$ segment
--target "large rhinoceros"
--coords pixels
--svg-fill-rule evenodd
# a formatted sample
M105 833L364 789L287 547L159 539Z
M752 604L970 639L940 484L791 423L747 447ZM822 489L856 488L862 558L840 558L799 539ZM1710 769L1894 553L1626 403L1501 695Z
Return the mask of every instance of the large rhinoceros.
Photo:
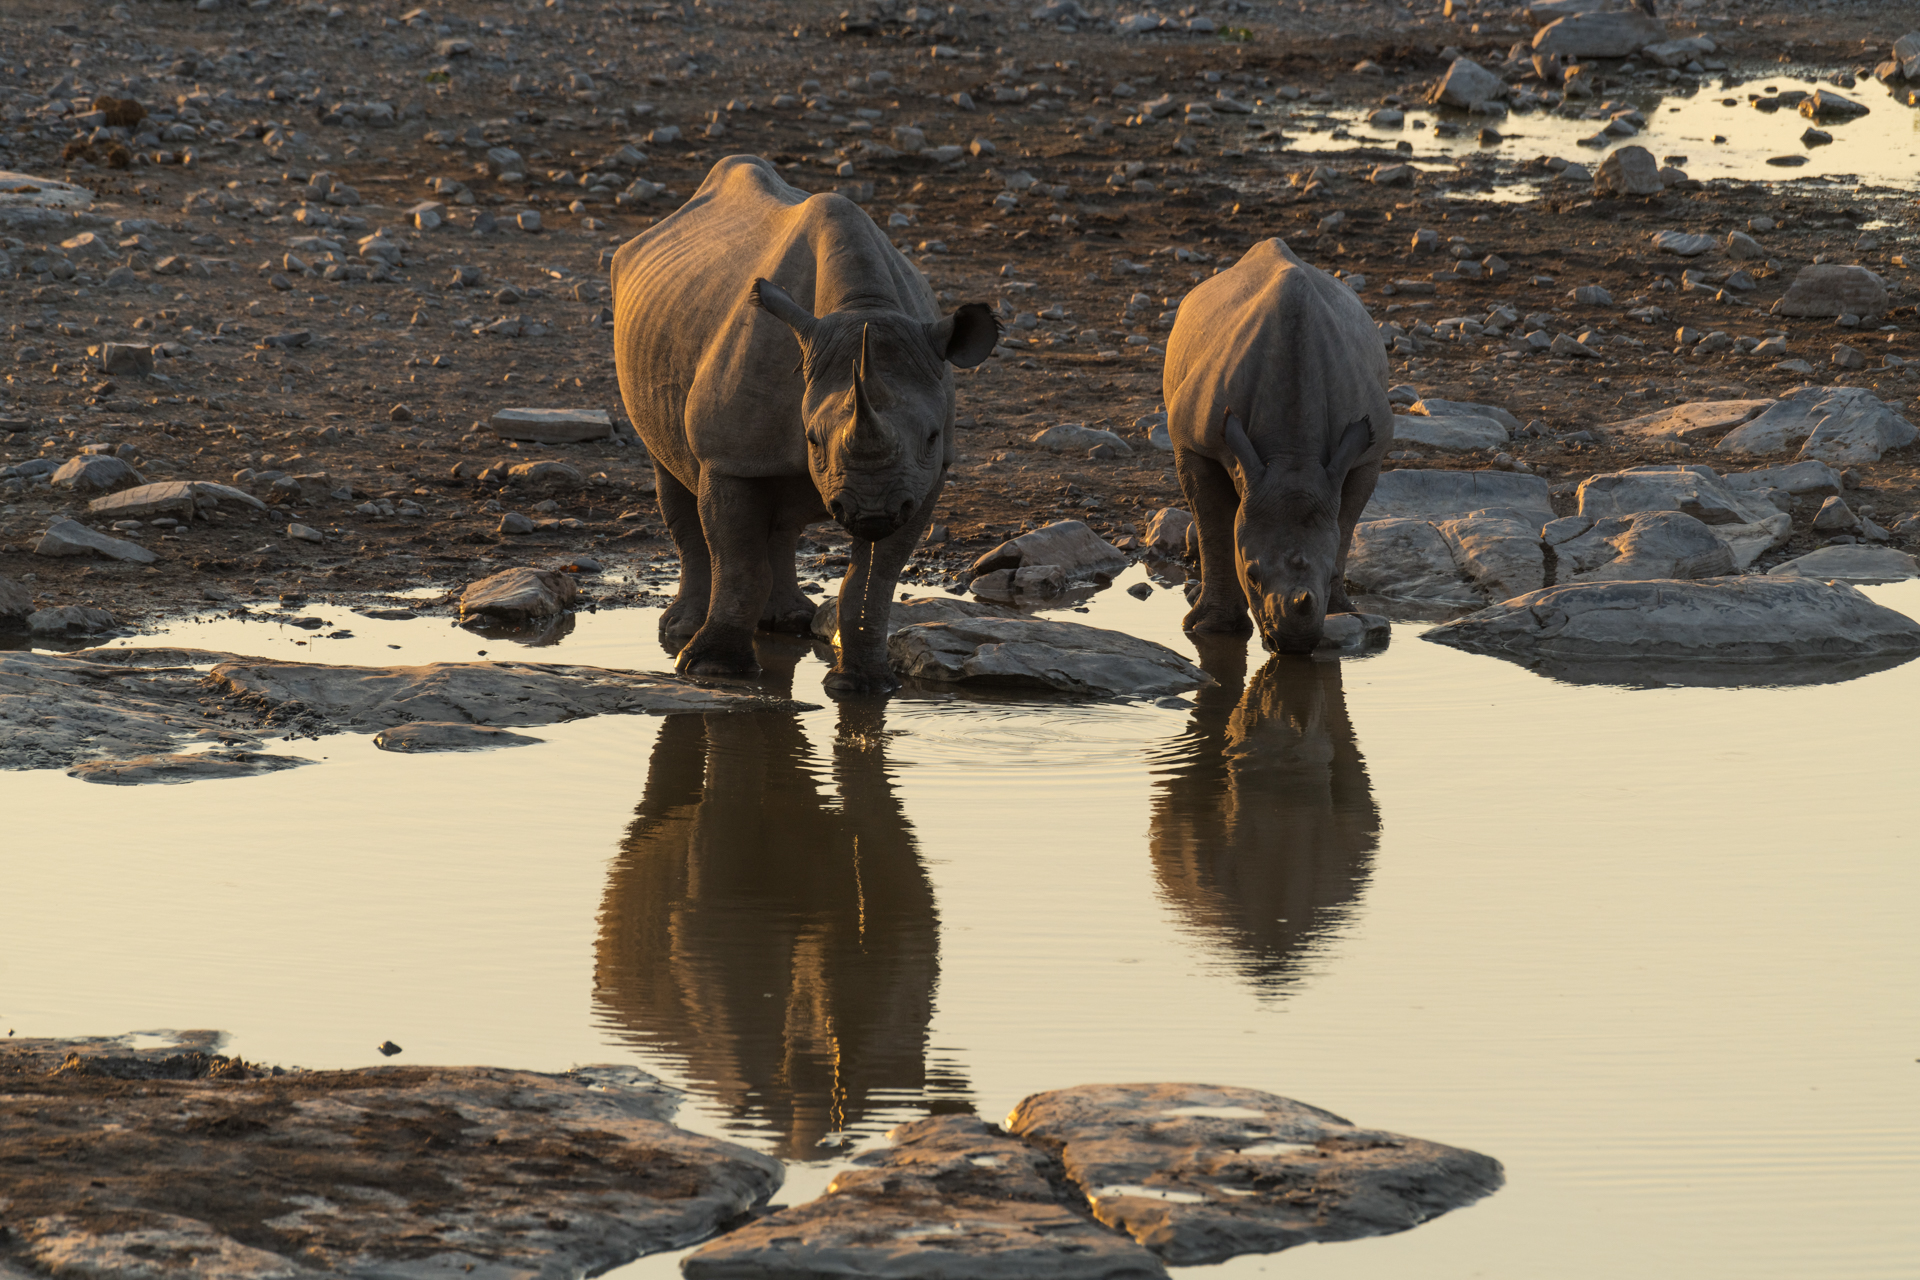
M1387 360L1376 327L1347 285L1299 260L1278 238L1257 244L1231 267L1197 286L1182 303L1169 341L1163 382L1178 475L1198 528L1202 568L1201 595L1183 622L1188 631L1247 632L1249 601L1266 648L1282 652L1309 652L1319 643L1326 613L1351 611L1343 576L1353 530L1374 488L1392 433Z
M885 659L885 622L898 574L931 519L953 453L954 389L948 366L973 367L991 355L998 328L987 306L973 302L942 318L926 281L864 212L842 196L796 191L763 158L735 155L719 161L686 205L618 250L613 262L616 366L627 412L655 459L659 504L682 561L679 593L661 622L663 640L691 637L679 652L678 669L696 675L752 674L754 627L806 633L816 605L798 587L793 559L801 529L830 515L854 537L839 609L841 649L826 685L837 692L875 692L895 687Z

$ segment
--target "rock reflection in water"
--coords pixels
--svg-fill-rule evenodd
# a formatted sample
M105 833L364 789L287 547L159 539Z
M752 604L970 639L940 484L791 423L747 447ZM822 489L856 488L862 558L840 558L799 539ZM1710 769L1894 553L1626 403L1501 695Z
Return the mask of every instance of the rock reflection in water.
M938 916L912 831L887 774L882 705L842 701L830 764L816 754L796 716L776 713L670 717L652 754L644 796L609 876L597 943L596 1000L604 1016L640 1046L679 1058L691 1083L754 1127L771 1129L782 1158L818 1158L870 1112L883 1106L922 1105L922 1095L964 1093L963 1081L928 1081L926 1041L938 971Z
M1345 922L1370 873L1372 855L1378 844L1379 815L1345 702L1341 662L1275 654L1247 683L1245 640L1195 636L1202 665L1219 683L1198 691L1190 727L1161 764L1150 826L1151 858L1160 891L1194 931L1229 954L1233 966L1263 991L1277 991L1297 978L1315 942Z

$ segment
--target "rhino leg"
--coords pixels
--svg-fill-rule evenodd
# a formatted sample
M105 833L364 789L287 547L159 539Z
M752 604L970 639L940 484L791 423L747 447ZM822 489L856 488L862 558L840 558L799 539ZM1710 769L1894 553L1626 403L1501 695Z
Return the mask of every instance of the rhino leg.
M1342 488L1339 518L1340 541L1328 596L1328 613L1347 613L1356 611L1346 591L1345 571L1354 531L1373 492L1381 469L1379 460L1349 469Z
M1196 632L1243 634L1252 630L1245 597L1238 578L1234 545L1234 524L1241 498L1226 467L1198 453L1180 449L1176 454L1176 469L1199 534L1202 585L1200 597L1184 618L1183 629Z
M944 471L906 524L884 539L872 543L855 538L851 548L849 569L844 579L838 609L840 643L833 668L822 683L827 692L838 694L884 694L900 687L890 670L886 648L886 625L900 572L929 527L946 477Z
M678 553L681 575L676 598L663 615L659 626L662 641L682 641L696 634L704 622L711 589L710 551L702 528L697 497L657 460L655 464L657 501ZM666 645L671 652L680 648L678 644Z
M805 524L825 516L811 479L797 478L787 482L788 493L783 494L766 547L771 587L769 598L758 624L762 630L786 634L809 635L817 604L799 587L796 570L796 546Z
M698 500L699 522L712 558L711 587L703 624L677 657L676 670L696 676L750 676L760 671L753 649L753 634L770 597L773 582L767 559L767 545L772 532L775 501L767 480L718 475L710 466L702 474Z

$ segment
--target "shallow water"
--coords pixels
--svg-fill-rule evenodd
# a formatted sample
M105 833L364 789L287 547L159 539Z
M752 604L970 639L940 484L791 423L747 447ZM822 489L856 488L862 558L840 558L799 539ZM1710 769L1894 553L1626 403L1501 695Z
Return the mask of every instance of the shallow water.
M1400 624L1384 654L1342 663L1262 662L1234 644L1200 654L1222 683L1175 706L902 696L885 705L829 703L812 646L776 639L762 647L771 682L823 707L800 715L593 719L531 730L544 744L480 754L394 756L353 734L276 746L323 763L256 779L141 788L90 786L54 773L0 775L8 822L0 1022L26 1036L217 1026L245 1057L321 1068L370 1064L390 1036L412 1061L547 1068L632 1061L691 1091L682 1122L779 1152L792 1163L785 1202L808 1198L850 1151L929 1109L973 1109L996 1120L1029 1091L1101 1080L1202 1080L1269 1089L1374 1125L1477 1149L1504 1161L1509 1184L1488 1200L1399 1236L1233 1261L1218 1273L1394 1277L1908 1276L1920 1251L1920 1118L1912 1107L1920 1018L1920 844L1910 820L1920 662L1832 686L1738 689L1581 687L1418 640L1423 624ZM364 664L527 654L430 619L379 622L309 603L298 611L352 627L352 640L227 618L131 640ZM539 659L661 670L650 609L588 614ZM1111 589L1080 616L1190 651L1173 591L1141 603ZM1920 616L1920 582L1868 590ZM622 1269L629 1278L674 1274L664 1256Z

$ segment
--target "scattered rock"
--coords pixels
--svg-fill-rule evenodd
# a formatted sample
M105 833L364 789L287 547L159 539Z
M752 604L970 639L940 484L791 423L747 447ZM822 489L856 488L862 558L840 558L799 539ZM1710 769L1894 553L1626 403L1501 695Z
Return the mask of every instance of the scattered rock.
M321 531L302 523L295 522L288 525L286 531L287 536L291 539L312 544L321 544L325 542L325 536Z
M1727 487L1737 490L1750 490L1762 493L1775 488L1795 497L1839 496L1843 486L1841 474L1825 463L1815 460L1808 460L1785 465L1725 474L1721 480Z
M1033 445L1057 453L1086 454L1088 450L1104 445L1114 448L1119 456L1130 456L1133 451L1123 438L1110 431L1088 427L1077 423L1062 423L1046 429L1030 438Z
M1146 545L1160 554L1172 558L1179 558L1184 555L1194 522L1190 513L1184 509L1168 507L1156 512L1147 524L1143 539Z
M1459 402L1430 397L1415 400L1408 411L1414 415L1436 417L1462 417L1492 419L1510 431L1520 431L1524 425L1512 412L1497 406L1467 402Z
M155 553L134 543L101 534L71 520L61 520L50 526L33 548L33 554L50 557L95 556L141 564L151 564L158 558Z
M1849 314L1857 316L1876 315L1888 310L1889 296L1884 279L1864 267L1828 263L1808 265L1799 271L1787 292L1772 310L1780 315L1830 318Z
M134 377L151 375L154 370L154 355L152 346L148 344L107 343L102 346L100 356L102 369L108 375L114 377Z
M1501 78L1468 58L1462 57L1454 60L1446 73L1430 93L1429 101L1462 108L1470 108L1483 103L1498 100L1506 96L1507 86Z
M1818 89L1800 101L1798 111L1804 117L1819 120L1856 118L1870 113L1869 107L1826 89Z
M1634 8L1581 11L1555 20L1535 32L1531 47L1533 54L1570 59L1629 57L1644 46L1661 43L1667 34L1663 23Z
M1211 677L1173 650L1129 635L1067 622L1029 618L978 618L961 621L905 626L888 638L888 649L892 670L906 678L992 689L1044 689L1087 695L1150 697L1179 693L1210 683Z
M1704 401L1679 405L1606 426L1603 430L1636 436L1648 440L1681 443L1703 443L1717 439L1763 412L1774 404L1772 399L1756 400Z
M1069 581L1097 580L1115 572L1128 562L1125 553L1104 540L1081 520L1061 520L1021 535L982 555L967 572L970 579L1000 570L1056 565Z
M980 617L1022 617L1019 611L1002 605L949 596L928 596L896 601L890 605L886 625L886 634L891 635L902 627L929 622L945 622ZM838 601L836 597L825 600L815 612L811 627L813 636L829 644L838 644Z
M1639 579L1690 579L1722 576L1736 571L1731 548L1700 520L1676 511L1657 510L1597 519L1587 532L1557 545L1558 579L1563 582Z
M1325 616L1322 636L1314 650L1316 657L1350 656L1381 651L1389 646L1391 638L1391 621L1383 616L1358 613L1332 613Z
M1887 449L1906 447L1920 438L1920 431L1869 388L1805 386L1788 393L1773 406L1722 439L1715 450L1744 455L1776 453L1799 445L1798 457L1840 464L1877 461Z
M1521 513L1536 529L1554 518L1548 483L1538 476L1495 470L1473 471L1405 470L1383 472L1361 519L1368 521L1395 518L1438 520L1460 517L1478 511L1497 507Z
M969 589L987 601L1034 603L1054 598L1064 593L1069 584L1067 576L1058 565L1035 565L1015 569L1009 568L996 570L976 577L969 584Z
M1523 662L1557 678L1606 683L1660 680L1685 684L1814 683L1848 678L1920 655L1920 623L1872 601L1855 589L1796 577L1748 576L1681 581L1665 580L1580 583L1551 587L1482 610L1425 632L1423 639Z
M117 785L171 784L205 780L249 777L281 771L313 762L304 759L258 753L215 750L202 753L177 753L146 755L132 758L87 761L68 771L69 775L88 782Z
M1393 419L1393 439L1397 444L1414 445L1450 451L1499 450L1509 443L1508 429L1494 419L1456 415L1429 417L1395 415Z
M572 443L606 439L614 434L609 412L595 409L509 408L496 411L489 422L489 429L499 438L550 444Z
M0 578L0 633L26 630L29 617L34 613L34 605L31 593L25 586L5 578Z
M90 501L87 509L91 516L105 520L142 519L156 515L170 514L190 518L203 509L218 507L222 500L264 512L268 504L237 488L207 481L162 481L142 485Z
M1739 260L1751 260L1764 259L1769 255L1767 249L1747 233L1736 230L1729 233L1726 246L1729 256Z
M1827 533L1852 532L1859 528L1859 518L1839 496L1832 496L1824 499L1812 522L1812 528L1817 531Z
M1027 1097L1008 1116L1009 1132L1059 1152L1068 1177L1084 1193L1096 1219L1126 1232L1173 1266L1215 1263L1249 1252L1272 1252L1303 1244L1355 1239L1405 1230L1494 1192L1504 1181L1500 1164L1488 1156L1415 1138L1360 1128L1332 1113L1275 1095L1247 1089L1191 1084L1085 1085Z
M455 751L489 749L495 747L527 745L545 741L539 738L515 733L495 727L464 722L424 721L404 724L384 729L373 737L374 746L383 750L405 752Z
M497 526L497 532L503 535L522 535L532 533L536 527L531 518L520 512L506 512L501 517Z
M472 583L463 591L459 604L462 619L483 616L511 626L557 614L572 606L578 598L578 587L574 578L565 573L521 567L502 571Z
M1643 146L1630 145L1618 148L1609 154L1594 173L1593 186L1595 193L1616 196L1648 196L1660 193L1666 187L1659 175L1659 165L1650 152Z
M109 455L95 454L75 457L62 464L52 475L51 482L55 487L71 489L79 492L94 491L106 491L145 483L144 478L125 460Z
M756 1220L695 1252L683 1265L687 1280L818 1280L822 1277L885 1277L898 1280L1150 1280L1167 1275L1157 1258L1124 1235L1109 1231L1061 1202L1059 1159L969 1115L943 1115L903 1125L889 1132L890 1148L860 1156L815 1200Z
M26 618L26 628L31 634L45 635L87 634L111 629L118 624L113 615L105 610L85 606L70 605L42 609L32 613Z
M1655 233L1651 239L1656 250L1684 257L1695 257L1712 250L1718 243L1713 236L1677 232L1669 230Z
M1647 511L1680 511L1710 526L1763 522L1781 514L1759 494L1743 492L1725 484L1712 469L1698 464L1681 466L1642 466L1619 472L1595 474L1582 481L1577 489L1578 511L1584 517L1624 516Z
M1823 547L1778 565L1769 571L1772 575L1858 582L1889 582L1920 577L1920 565L1912 555L1891 548L1859 545L1837 545Z

